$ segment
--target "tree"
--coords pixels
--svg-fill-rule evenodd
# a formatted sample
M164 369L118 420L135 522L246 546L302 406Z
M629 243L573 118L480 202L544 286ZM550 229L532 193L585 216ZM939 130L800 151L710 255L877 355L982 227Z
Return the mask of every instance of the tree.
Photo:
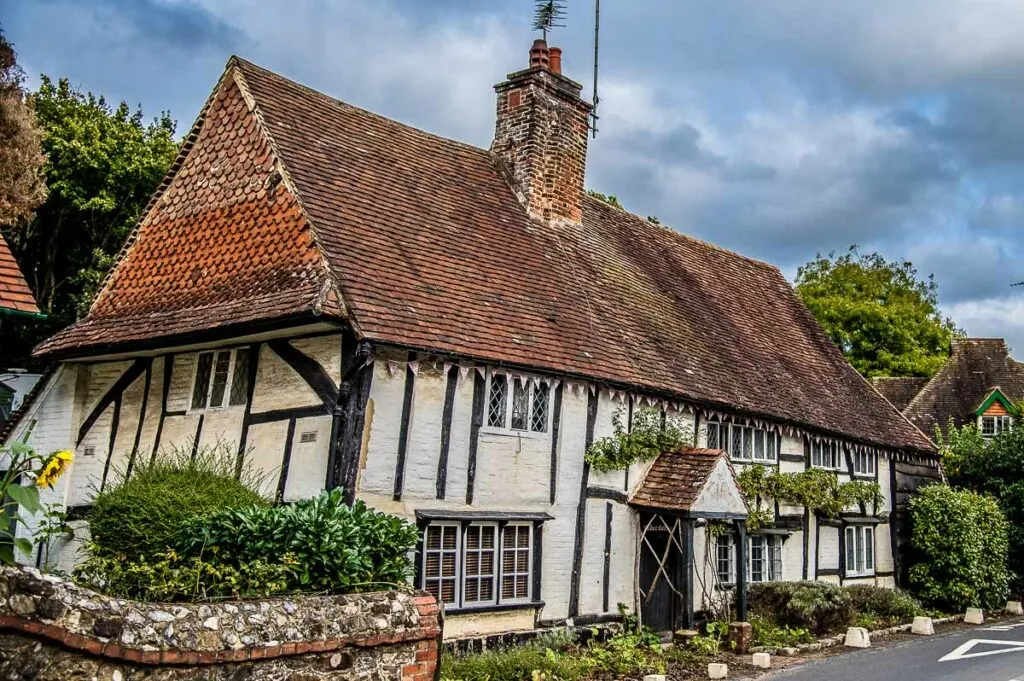
M6 358L27 358L32 346L84 314L102 279L176 155L175 124L167 111L147 125L140 107L134 111L124 102L112 109L103 97L73 88L65 78L56 82L43 74L39 89L30 97L44 133L43 148L48 157L44 169L49 196L30 222L23 222L7 231L10 245L48 320L3 329L6 337L1 340Z
M37 124L33 110L22 88L24 73L17 64L15 51L0 29L0 224L10 225L31 217L32 213L45 199L46 193L42 170L45 159L42 150L42 133Z
M950 319L942 315L938 308L937 287L932 274L924 281L910 262L889 262L877 253L863 254L854 246L842 257L831 252L826 258L821 255L799 268L796 280L796 290L810 311L855 368L864 376L931 376L948 358L951 340L961 333Z

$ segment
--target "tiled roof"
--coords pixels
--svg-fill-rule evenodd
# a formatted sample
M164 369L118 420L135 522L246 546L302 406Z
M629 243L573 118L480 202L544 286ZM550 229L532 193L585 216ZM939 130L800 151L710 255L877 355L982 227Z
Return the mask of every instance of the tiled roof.
M930 379L926 377L875 377L870 380L873 387L894 405L898 409L904 409Z
M629 502L637 505L674 510L687 511L697 499L719 459L724 458L728 461L726 454L721 450L689 448L681 448L660 453L654 461Z
M944 432L950 419L959 427L974 418L974 412L993 388L998 387L1007 398L1014 402L1024 399L1024 364L1011 359L1005 339L991 338L973 338L954 341L950 358L920 391L904 410L904 414L925 433L933 434L938 424Z
M232 187L248 186L271 166L251 118L245 118L229 77L217 95L230 115L208 116L201 132L218 151L200 165L189 158L155 207L88 318L40 347L42 354L87 354L100 343L129 342L143 337L259 317L265 310L245 303L262 295L276 295L275 312L309 310L316 293L333 282L358 332L370 340L561 373L666 393L701 404L775 419L888 447L931 450L931 443L886 402L847 363L811 317L777 268L704 243L587 197L581 225L540 223L529 218L490 152L435 136L330 98L237 58L237 78L285 171L275 202L268 202L263 189L236 197L232 221L217 212L168 200L184 176L184 197L207 187L197 174L211 165L231 172L248 163ZM312 252L312 238L331 267L325 276ZM294 188L306 223L295 210L283 187ZM159 315L184 315L187 323L163 324ZM239 135L243 130L249 154L240 161ZM271 277L251 262L276 265ZM283 250L268 261L263 252L272 246ZM139 320L119 329L117 319ZM274 206L275 219L259 218Z
M39 310L31 290L27 284L3 236L0 234L0 310L4 310L30 314L38 314Z

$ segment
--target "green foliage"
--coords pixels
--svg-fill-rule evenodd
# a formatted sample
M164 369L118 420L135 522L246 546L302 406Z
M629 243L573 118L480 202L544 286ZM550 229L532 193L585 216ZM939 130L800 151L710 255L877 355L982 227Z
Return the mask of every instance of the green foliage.
M747 467L737 475L737 482L751 510L747 523L752 531L773 523L773 513L766 508L767 501L771 498L780 502L804 506L810 511L831 518L835 518L852 505L863 505L877 510L883 503L881 488L877 483L864 481L839 482L838 476L833 472L820 469L812 469L791 473L781 473L777 470L757 463Z
M1008 522L1009 564L1014 571L1015 589L1024 594L1024 428L1016 426L990 440L983 439L973 423L958 429L950 427L944 440L939 440L943 463L952 486L974 490L992 496L999 504Z
M874 629L912 621L914 617L924 615L924 610L920 602L907 592L900 589L879 587L871 585L851 585L845 589L851 596L854 609L859 615L873 618L875 626L865 628Z
M814 637L807 629L798 627L780 626L772 618L754 614L748 618L752 628L752 645L770 648L794 647L801 644L813 642Z
M142 560L128 561L116 556L112 557L90 547L90 556L75 568L75 581L88 587L112 596L145 601L170 602L194 602L227 599L258 598L287 593L295 581L299 566L295 556L287 554L274 562L261 558L230 566L215 558L205 559L197 556L185 557L172 550L151 554Z
M9 447L0 447L0 458L6 469L0 472L0 564L15 564L15 550L27 556L32 554L33 544L29 538L14 536L19 525L29 527L24 514L31 516L47 513L40 501L39 489L52 486L72 462L73 454L67 451L55 452L49 455L37 454L31 446L15 441ZM31 484L21 484L27 479Z
M960 333L950 319L942 316L938 306L937 286L932 275L922 281L911 262L889 262L877 253L863 254L853 247L841 257L831 252L827 258L821 255L799 268L796 279L796 290L814 317L855 368L865 376L930 376L947 360L952 337Z
M613 423L614 435L596 440L586 451L585 460L595 470L604 472L624 469L636 462L650 460L665 451L669 451L692 443L692 434L666 417L663 424L662 412L649 409L638 409L633 414L632 428L626 428L622 422L624 410L620 407L613 415Z
M748 602L751 613L773 621L780 626L807 630L817 635L821 635L840 630L849 625L855 615L853 599L848 591L836 585L823 582L800 581L796 582L767 582L750 585L748 594Z
M610 205L620 209L624 208L615 195L608 195L592 190L587 190L588 195Z
M446 654L441 657L441 678L450 681L573 681L601 676L619 678L639 676L646 672L665 673L667 657L660 647L659 639L644 628L627 628L603 643L592 642L580 647L571 640L567 643L565 634L561 633L552 638L543 633L525 645L461 656Z
M994 499L967 490L957 490L944 485L931 485L921 489L911 498L910 507L914 560L909 572L909 584L921 600L930 606L958 612L969 606L993 609L1005 605L1010 577L1007 565L1009 547L1007 519Z
M288 583L288 590L335 592L365 591L406 583L411 566L408 556L419 536L415 527L400 518L372 510L359 500L351 507L345 504L342 490L335 489L308 500L273 507L253 506L223 510L208 516L195 518L185 523L176 538L175 548L184 556L214 556L219 564L239 568L264 558L275 560L277 556L292 555L298 562L298 567Z
M240 481L235 478L236 454L233 448L222 443L213 447L201 448L193 459L190 446L163 450L149 462L140 457L127 480L122 472L116 472L113 482L96 495L88 516L94 554L134 562L162 554L173 545L183 526L190 521L226 509L266 506L266 502L253 490L259 488L259 479L246 468Z
M703 655L713 656L719 653L723 639L728 635L728 624L725 622L711 621L706 623L705 628L705 633L694 637L690 641L689 645L696 652Z
M141 110L132 111L125 102L113 108L101 97L79 91L64 78L56 82L43 74L39 89L29 99L43 134L42 147L48 158L43 170L49 194L31 221L23 221L4 231L5 235L43 310L50 316L48 320L4 326L5 337L0 342L10 360L27 356L33 344L76 320L76 315L85 310L105 272L177 154L175 123L166 112L153 122L145 123Z

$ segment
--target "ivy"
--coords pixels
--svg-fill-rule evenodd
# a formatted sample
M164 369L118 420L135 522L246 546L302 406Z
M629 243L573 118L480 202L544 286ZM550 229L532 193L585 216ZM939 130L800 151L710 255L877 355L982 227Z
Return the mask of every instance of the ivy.
M769 499L806 508L811 512L830 518L836 518L847 508L853 505L871 505L876 509L883 504L881 489L877 483L861 481L840 482L836 473L819 469L790 473L781 473L757 463L748 467L737 476L737 481L751 511L746 523L752 531L770 525L774 522L773 512L764 506Z
M651 409L638 409L633 413L631 429L623 425L623 410L621 406L613 415L613 435L598 439L588 447L584 459L595 470L605 472L624 469L637 462L650 460L663 452L690 445L693 439L692 434L688 428L679 424L659 411Z

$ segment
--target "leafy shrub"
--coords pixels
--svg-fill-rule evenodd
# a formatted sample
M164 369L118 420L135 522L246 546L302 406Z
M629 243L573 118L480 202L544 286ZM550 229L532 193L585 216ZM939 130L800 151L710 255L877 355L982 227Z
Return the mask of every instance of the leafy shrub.
M958 613L969 606L994 609L1003 606L1007 597L1010 575L1007 565L1009 546L1007 521L996 500L973 492L956 490L944 485L931 485L918 491L910 500L914 563L909 570L909 583L921 600L931 606Z
M752 613L772 620L780 626L807 630L819 635L842 629L848 626L854 617L853 599L847 591L838 586L822 582L801 581L797 582L768 582L751 585L748 594L748 603Z
M167 550L185 523L224 509L265 506L266 502L253 490L258 488L258 479L246 469L240 480L235 477L236 453L225 443L201 449L192 457L191 447L163 450L149 462L140 457L128 478L122 473L116 473L115 482L97 494L88 515L93 555L135 562L159 555Z
M1017 419L1014 426L990 440L983 439L973 423L957 429L950 425L947 439L938 439L943 462L953 487L966 489L990 495L998 502L1008 522L1009 563L1017 592L1024 595L1024 428Z
M710 621L705 626L705 634L694 636L690 641L689 645L694 651L704 655L709 655L713 656L719 653L722 641L728 634L728 624L724 622Z
M752 628L752 645L770 648L794 647L801 644L813 642L814 636L806 629L781 626L770 618L757 615L752 615L748 618Z
M853 606L858 615L874 618L875 628L910 622L914 617L925 614L920 602L904 590L880 587L870 585L853 585L845 588L852 598Z
M288 589L298 591L352 592L407 582L411 567L408 555L419 537L416 528L400 518L372 510L359 500L351 507L345 504L342 491L336 489L296 503L271 507L253 506L225 510L187 521L175 538L174 548L184 556L205 557L227 567L241 568L256 561L290 555L298 562L298 570L289 578Z
M224 599L259 598L287 592L298 571L298 565L293 555L283 556L280 562L273 563L260 559L234 566L204 560L198 557L183 557L172 550L147 556L143 561L129 561L93 554L75 569L75 578L79 583L112 596L145 601L173 602L182 601L192 602Z
M460 656L445 653L441 662L441 678L450 681L535 681L544 680L575 681L601 675L611 675L615 677L635 676L648 671L665 673L666 658L656 637L648 630L641 628L628 628L602 643L592 642L585 646L560 647L565 641L565 635L556 635L557 648L549 646L550 639L544 634L524 645L510 648Z

